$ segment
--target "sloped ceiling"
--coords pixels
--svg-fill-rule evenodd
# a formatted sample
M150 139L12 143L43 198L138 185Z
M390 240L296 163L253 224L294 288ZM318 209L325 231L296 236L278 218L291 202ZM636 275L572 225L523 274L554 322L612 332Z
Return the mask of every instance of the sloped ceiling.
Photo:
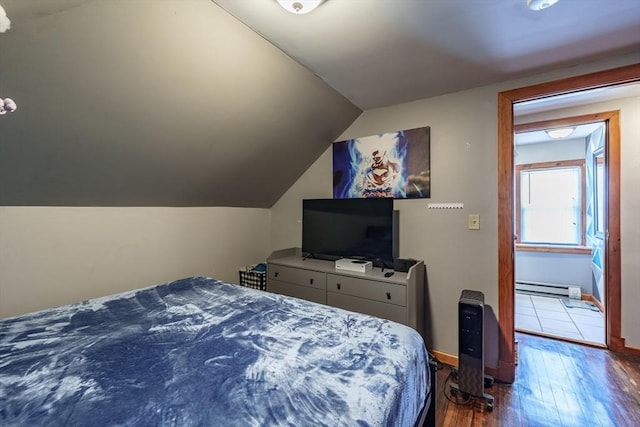
M12 22L12 29L0 35L0 96L15 98L19 110L0 118L0 205L145 206L231 206L270 207L362 111L338 92L209 0L0 0Z
M212 0L323 79L363 110L398 104L509 80L618 55L640 52L640 0L561 0L553 6L539 11L528 9L526 0L325 0L314 12L296 16L284 11L275 0Z
M12 29L0 35L0 97L15 98L19 111L0 117L0 205L145 206L231 206L270 207L364 110L392 105L622 55L640 55L640 0L562 0L555 6L538 12L527 9L527 0L325 0L316 11L298 17L283 10L275 0L0 0L12 22Z

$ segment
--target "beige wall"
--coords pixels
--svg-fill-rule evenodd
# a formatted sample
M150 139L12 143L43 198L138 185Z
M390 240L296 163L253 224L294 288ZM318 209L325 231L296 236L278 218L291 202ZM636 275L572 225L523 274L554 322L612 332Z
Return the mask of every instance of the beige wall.
M457 356L457 301L463 288L483 291L490 318L498 313L497 207L497 93L501 91L638 62L640 57L636 55L556 72L400 105L364 112L338 140L348 139L404 129L431 125L431 199L395 201L395 206L400 212L400 256L425 260L428 279L427 317L431 322L431 345L436 350ZM330 147L272 209L272 246L276 249L301 245L301 198L332 197L332 160ZM640 337L628 327L639 322L640 314L631 311L631 305L640 303L639 268L630 265L631 256L638 260L639 238L633 235L623 247L627 252L623 261L624 294L628 299L623 308L623 332L628 339L628 344L640 347ZM489 366L497 366L497 323L494 319L486 327L486 361ZM632 157L623 164L623 185L628 188L631 181L640 179L638 146L627 152ZM463 202L463 210L427 210L428 202ZM639 214L637 201L631 202L626 188L623 222ZM467 214L480 214L481 230L467 230Z
M236 283L238 279L237 268L245 264L263 261L270 252L269 241L270 210L242 208L141 208L134 207L114 208L90 207L0 207L0 318L151 285L189 276L204 275Z

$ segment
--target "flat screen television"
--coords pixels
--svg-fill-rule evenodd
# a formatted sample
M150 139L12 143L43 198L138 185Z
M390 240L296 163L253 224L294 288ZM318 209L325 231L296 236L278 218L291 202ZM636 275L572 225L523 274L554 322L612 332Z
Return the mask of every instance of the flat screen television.
M397 255L397 215L393 209L393 198L356 198L352 199L303 199L303 215L302 250L303 256L329 260L336 260L342 258L354 258L370 260L377 266L391 267Z

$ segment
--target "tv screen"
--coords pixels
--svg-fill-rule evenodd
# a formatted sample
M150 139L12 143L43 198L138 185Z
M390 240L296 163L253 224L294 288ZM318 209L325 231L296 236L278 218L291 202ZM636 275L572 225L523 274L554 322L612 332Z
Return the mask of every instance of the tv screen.
M303 217L302 250L305 256L323 259L332 260L343 258L357 258L371 260L377 265L389 266L393 264L396 248L394 237L394 222L393 199L389 198L361 199L309 199L303 200Z

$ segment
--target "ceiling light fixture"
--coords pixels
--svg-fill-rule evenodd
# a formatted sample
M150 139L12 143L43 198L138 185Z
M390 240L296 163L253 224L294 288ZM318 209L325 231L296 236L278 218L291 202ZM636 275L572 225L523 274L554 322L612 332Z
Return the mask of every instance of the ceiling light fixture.
M527 0L527 4L530 10L539 11L550 7L557 3L560 0Z
M17 107L16 103L10 98L6 98L4 99L0 98L0 115L15 111ZM10 29L10 21L1 5L0 6L0 33L3 33Z
M547 130L546 131L549 137L556 139L566 138L567 137L573 133L575 129L575 127L569 127L567 128L562 128Z
M8 112L14 112L17 108L17 106L15 102L10 98L6 98L4 99L0 98L0 115L4 115Z
M11 22L7 16L6 12L5 11L0 4L0 34L6 31L11 28L10 27Z
M289 12L297 14L303 14L308 13L312 11L320 5L323 0L277 0L280 5Z

